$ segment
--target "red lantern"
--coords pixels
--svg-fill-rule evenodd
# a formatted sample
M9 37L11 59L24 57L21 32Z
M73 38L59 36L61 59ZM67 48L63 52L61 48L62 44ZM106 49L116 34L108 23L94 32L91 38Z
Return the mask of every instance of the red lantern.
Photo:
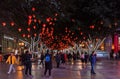
M50 22L50 18L47 18L46 21L49 22Z
M35 32L34 34L35 38L37 35Z
M34 13L33 16L34 19L36 17Z
M22 29L20 28L18 28L18 30L20 33Z
M36 29L36 26L33 26L34 29Z
M35 24L37 21L35 18L34 20Z
M58 19L54 18L54 22L55 21Z
M26 28L28 29L26 30L30 32L30 28Z
M25 34L23 34L22 37L25 37Z
M28 21L28 25L30 25L32 21L30 18Z
M32 11L35 11L35 7L32 7Z
M54 23L50 22L49 21L49 25L52 25Z
M55 12L55 16L58 16L57 12L56 14Z
M10 25L13 26L15 25L14 22L11 22Z
M29 33L27 37L30 38L30 37Z
M91 25L90 28L93 29L96 27L93 25Z
M30 15L27 17L30 19L32 19L32 16Z
M6 26L6 23L4 22L3 21L2 26Z
M41 20L38 20L39 25L41 22Z
M43 27L46 27L46 24L43 24Z
M80 32L80 35L83 35L83 32Z

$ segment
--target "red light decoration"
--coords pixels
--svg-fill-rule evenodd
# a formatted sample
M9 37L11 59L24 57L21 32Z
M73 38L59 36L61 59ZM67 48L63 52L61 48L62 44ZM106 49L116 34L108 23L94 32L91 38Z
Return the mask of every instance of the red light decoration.
M90 28L93 29L96 27L93 25L91 25Z
M27 31L30 32L30 28L27 28Z
M49 25L52 25L54 23L50 22Z
M32 7L32 11L35 11L35 7Z
M28 21L28 25L30 25L32 21L30 18Z
M55 12L55 16L58 16L57 12L56 14Z
M33 16L34 19L36 17L34 13Z
M35 18L34 20L35 24L37 21Z
M14 22L11 22L10 25L13 26L15 25Z
M55 21L58 19L54 18L54 22Z
M100 24L103 24L103 21L101 21Z
M83 35L83 32L80 32L80 35Z
M116 22L113 24L116 26L119 24Z
M85 35L83 38L84 39L86 39Z
M3 21L2 26L6 26L6 22L4 22Z
M32 16L30 15L27 17L30 19L32 19Z
M35 32L34 34L35 38L37 35Z
M27 37L30 38L30 35L28 33Z
M38 20L39 25L41 22L41 20Z
M33 26L34 29L36 29L36 26Z
M21 32L23 30L20 28L18 28L18 31Z
M72 22L75 22L75 19L71 19Z
M22 33L22 37L25 37L27 35L23 34Z
M46 21L49 22L50 22L50 18L47 18Z
M43 24L43 27L46 27L46 24Z

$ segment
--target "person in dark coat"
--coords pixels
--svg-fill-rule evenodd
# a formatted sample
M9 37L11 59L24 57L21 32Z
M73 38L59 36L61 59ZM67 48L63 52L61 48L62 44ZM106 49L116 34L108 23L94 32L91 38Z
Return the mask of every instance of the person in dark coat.
M85 65L87 65L88 60L89 56L87 52L85 52Z
M25 67L25 75L32 77L33 77L31 73L32 65L32 54L29 53L29 51L26 51L25 54L25 63L24 61Z
M94 70L94 68L96 61L96 54L93 50L92 54L91 54L89 59L91 64L91 74L96 74Z
M59 68L61 57L59 53L57 53L55 57L56 62L57 64L57 68Z
M43 53L42 51L40 59L41 60L40 65L42 64L43 68L44 66L44 62L43 62L45 57Z
M50 55L48 49L47 52L45 55L45 68L44 75L45 77L48 70L49 70L49 78L51 75L52 63L52 58L51 53Z

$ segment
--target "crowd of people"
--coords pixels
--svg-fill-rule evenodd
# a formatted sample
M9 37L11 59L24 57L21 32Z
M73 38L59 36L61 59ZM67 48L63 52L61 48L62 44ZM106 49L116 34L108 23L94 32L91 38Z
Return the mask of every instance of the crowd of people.
M82 66L83 68L87 66L88 61L90 61L91 65L91 74L96 74L94 70L94 68L96 61L96 55L94 51L93 51L91 55L90 56L87 52L83 53L82 51L81 55L79 52L75 53L75 52L70 53L66 52L67 53L60 52L56 52L57 53L48 50L44 53L45 52L41 52L40 57L37 57L37 61L38 60L41 60L37 62L39 62L38 65L41 65L42 68L44 68L44 73L43 71L44 77L51 77L51 71L53 67L53 61L56 66L56 68L58 68L62 65L65 65L66 63L71 64L69 63L74 62L75 64L76 60L81 60ZM15 72L14 73L16 72L15 68L15 64L21 65L24 66L24 74L28 77L32 78L33 76L31 72L32 70L32 63L35 59L36 60L36 58L35 58L32 56L32 52L26 51L25 53L21 53L19 56L15 56L13 52L12 52L6 57L5 58L6 63L10 64L9 65L9 69L7 73L7 74L11 74L11 72ZM45 74L49 73L48 74L48 75Z

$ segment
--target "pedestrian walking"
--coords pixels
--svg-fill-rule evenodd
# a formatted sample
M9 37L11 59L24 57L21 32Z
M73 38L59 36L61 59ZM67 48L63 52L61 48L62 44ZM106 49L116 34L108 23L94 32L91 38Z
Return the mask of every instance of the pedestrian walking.
M43 52L42 51L40 58L40 64L43 68L44 66L44 59L45 57Z
M26 51L25 54L25 62L24 60L25 68L25 75L31 77L32 78L33 77L31 73L32 65L32 54L28 51Z
M48 70L49 72L49 76L47 77L51 77L51 73L52 65L51 53L50 55L48 49L47 52L45 55L45 68L44 75L45 77Z
M8 74L9 74L13 71L14 72L16 72L14 65L17 64L17 60L13 52L11 52L9 57L8 55L8 60L7 58L6 63L7 63L11 64L9 66Z
M61 59L61 57L59 53L57 53L55 57L56 63L57 64L57 68L59 68Z
M91 54L89 59L91 64L91 74L96 74L94 70L94 68L96 61L96 54L93 50L92 54Z

